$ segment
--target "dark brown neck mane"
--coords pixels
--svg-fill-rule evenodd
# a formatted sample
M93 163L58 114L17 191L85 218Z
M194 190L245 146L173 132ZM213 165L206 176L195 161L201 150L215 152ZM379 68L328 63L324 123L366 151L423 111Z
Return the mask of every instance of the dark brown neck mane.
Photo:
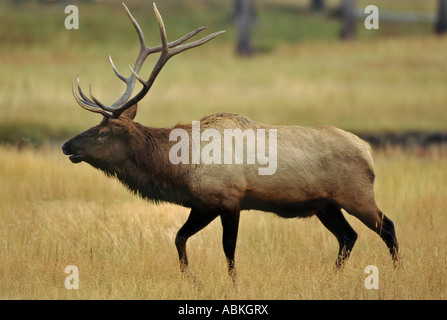
M181 165L172 165L169 159L169 151L170 147L169 138L169 134L172 129L146 127L138 123L134 122L136 130L132 130L129 140L128 151L128 156L125 162L119 165L111 166L97 166L109 176L114 176L133 192L146 199L156 202L168 202L190 207L191 197L188 190L188 171L187 166Z

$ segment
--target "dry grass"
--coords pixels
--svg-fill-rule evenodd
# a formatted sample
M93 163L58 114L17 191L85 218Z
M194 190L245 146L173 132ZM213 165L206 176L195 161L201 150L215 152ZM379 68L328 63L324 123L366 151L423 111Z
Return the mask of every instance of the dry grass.
M347 217L360 236L349 262L343 272L335 272L333 265L337 250L336 239L314 218L303 220L283 220L271 214L245 211L242 215L236 256L238 267L238 281L235 287L228 278L221 243L221 227L218 219L187 242L191 265L191 276L184 277L180 275L174 241L175 234L187 217L188 211L179 207L168 205L155 206L133 196L116 181L109 179L86 164L73 166L58 150L47 148L37 151L1 147L0 192L0 298L51 299L350 299L446 299L447 239L445 232L447 199L447 171L445 155L436 154L417 156L396 151L375 154L377 173L377 198L382 210L395 221L402 254L402 268L394 270L385 246L377 236L354 218ZM64 270L67 265L77 265L80 275L80 289L68 291L64 286L65 276ZM371 263L379 268L379 290L366 290L364 268Z

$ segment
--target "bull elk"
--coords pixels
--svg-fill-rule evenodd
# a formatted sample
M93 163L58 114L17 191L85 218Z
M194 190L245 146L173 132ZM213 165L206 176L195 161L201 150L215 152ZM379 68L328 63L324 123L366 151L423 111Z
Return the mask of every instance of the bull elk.
M345 219L341 209L356 217L381 237L387 246L394 262L398 261L398 245L393 222L382 213L376 204L373 185L375 177L370 146L355 135L333 127L274 126L255 122L241 115L228 113L215 114L205 117L198 122L201 134L210 129L223 134L229 129L244 131L267 129L276 131L275 147L277 166L272 174L262 176L257 170L260 164L244 163L233 164L172 162L169 156L176 142L170 135L176 129L183 130L193 140L193 125L179 124L171 128L157 128L147 127L133 121L137 111L137 104L150 89L163 66L174 55L203 44L224 32L217 32L195 41L183 44L205 28L200 28L169 44L162 18L154 3L154 9L161 35L161 46L148 48L141 29L127 7L123 4L127 14L138 34L141 48L130 76L125 78L110 61L114 72L127 86L123 95L110 106L103 104L91 92L88 98L81 89L77 77L77 86L73 81L73 94L78 104L89 111L102 114L104 119L97 125L67 141L61 148L73 163L85 162L117 178L133 192L148 200L173 203L191 209L188 219L176 234L175 243L179 257L181 271L185 271L188 264L186 249L187 240L219 216L223 227L223 247L230 275L235 276L235 252L239 221L241 210L256 210L274 213L282 218L308 217L316 215L326 228L335 235L339 243L339 248L336 266L340 267L349 256L357 238L357 234ZM149 54L162 52L147 81L140 77L139 72ZM131 97L137 79L143 87L135 96ZM202 137L198 144L202 145L207 141Z

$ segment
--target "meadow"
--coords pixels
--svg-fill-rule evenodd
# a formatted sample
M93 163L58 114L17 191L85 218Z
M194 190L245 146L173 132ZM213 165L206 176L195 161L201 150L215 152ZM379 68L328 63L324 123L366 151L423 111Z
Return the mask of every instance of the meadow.
M316 218L284 220L268 213L250 211L242 213L236 255L238 278L235 286L228 276L221 241L221 227L219 218L189 240L190 276L181 276L174 241L176 232L186 220L188 212L185 208L169 205L153 205L132 195L118 182L106 177L86 164L72 165L59 151L49 147L37 151L29 149L20 151L11 147L1 147L2 157L0 195L0 297L10 299L447 299L447 238L445 233L447 198L447 168L446 155L439 152L418 156L395 150L375 153L377 179L376 190L378 206L395 222L402 260L400 268L395 271L385 245L380 238L356 219L345 214L359 236L350 259L343 270L336 272L334 264L338 248L337 240ZM65 289L65 267L75 265L79 271L79 290ZM367 275L364 268L369 265L376 265L379 271L379 289L366 289L364 283Z
M124 88L110 67L107 56L112 54L116 67L124 73L138 52L138 40L119 2L80 4L80 30L65 30L64 6L0 3L0 14L0 148L0 299L447 299L447 236L445 232L447 199L447 157L445 149L435 147L429 150L375 150L377 203L395 223L402 256L402 265L395 271L383 241L353 217L346 217L360 236L344 269L337 273L334 267L338 245L335 238L316 218L285 220L268 213L242 212L236 257L238 279L235 286L228 278L221 242L221 227L218 219L189 240L188 249L191 271L189 276L180 275L174 241L175 235L188 216L188 210L172 205L154 205L131 194L119 183L85 164L74 165L61 153L60 146L65 139L99 123L101 118L78 107L71 94L71 82L78 74L85 90L91 82L94 95L108 103ZM234 55L235 30L229 19L231 7L223 1L189 1L169 0L157 4L164 18L169 39L173 40L201 25L209 25L208 33L224 29L228 32L204 46L174 58L164 68L148 96L141 102L136 121L152 126L171 126L178 122L190 122L213 112L225 111L242 113L258 121L274 124L333 125L356 132L446 131L447 40L432 34L432 26L425 24L406 26L383 23L378 31L363 31L359 21L358 40L341 43L337 37L339 22L320 14L303 14L304 9L288 10L296 4L292 0L259 1L259 15L253 41L262 51L248 60ZM152 45L157 45L160 37L148 2L126 1ZM379 7L432 11L437 1L409 1L403 7L388 1L376 1ZM68 264L79 268L79 290L67 290L64 285ZM364 284L367 265L376 265L379 271L379 289L366 289ZM141 74L147 74L154 59L150 59Z

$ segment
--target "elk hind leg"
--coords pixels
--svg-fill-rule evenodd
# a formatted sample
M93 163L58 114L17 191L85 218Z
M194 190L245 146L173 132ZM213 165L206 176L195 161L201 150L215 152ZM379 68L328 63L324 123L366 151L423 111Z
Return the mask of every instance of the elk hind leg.
M398 247L399 247L396 235L393 221L387 217L375 206L374 206L372 210L346 210L351 214L355 216L360 220L367 226L372 230L378 234L388 247L390 253L395 267L399 266L398 265Z
M398 252L398 243L395 231L394 222L383 214L380 210L379 214L381 218L382 222L379 228L376 228L376 231L386 244L393 260L394 265L397 266L399 261Z
M340 268L348 258L352 250L357 238L357 234L354 230L349 224L343 215L340 208L331 204L323 209L319 210L316 214L318 218L327 229L332 232L337 239L339 243L339 250L338 257L336 261L336 267Z

